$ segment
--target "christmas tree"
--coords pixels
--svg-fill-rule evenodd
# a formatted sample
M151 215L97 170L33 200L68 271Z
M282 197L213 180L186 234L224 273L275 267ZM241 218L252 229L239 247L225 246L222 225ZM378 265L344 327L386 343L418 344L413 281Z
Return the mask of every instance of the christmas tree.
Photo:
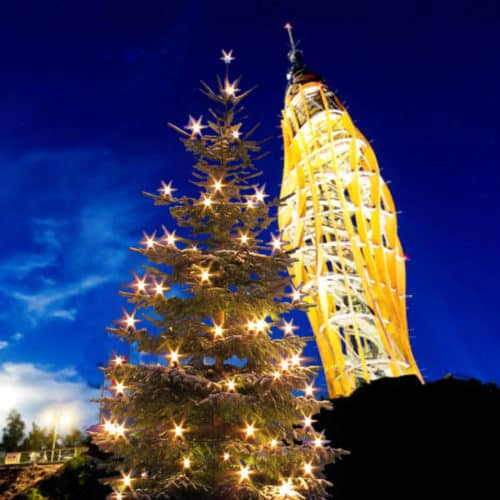
M215 91L202 81L202 92L217 104L207 122L190 117L185 130L172 125L180 134L186 149L195 156L194 183L200 190L200 197L176 196L171 183L163 183L158 195L146 193L158 205L168 205L177 227L170 231L163 226L164 235L144 234L141 248L132 249L149 259L142 275L137 275L124 294L133 305L110 331L125 342L136 344L139 351L155 356L155 363L132 364L117 355L104 370L112 396L100 399L104 420L93 437L98 446L123 458L121 477L115 482L113 498L210 498L230 499L277 498L324 498L329 483L322 477L322 465L332 461L338 452L327 447L323 434L314 431L312 416L329 403L315 399L313 383L318 367L304 366L302 353L308 339L295 335L296 326L282 315L303 306L300 290L291 288L287 270L292 258L282 250L282 240L274 235L268 244L262 240L274 218L277 202L266 204L264 188L255 182L259 173L252 162L260 158L261 142L251 139L256 126L245 132L241 121L242 101L250 91L239 91L239 79L230 82L227 69L233 55L223 51L226 73Z

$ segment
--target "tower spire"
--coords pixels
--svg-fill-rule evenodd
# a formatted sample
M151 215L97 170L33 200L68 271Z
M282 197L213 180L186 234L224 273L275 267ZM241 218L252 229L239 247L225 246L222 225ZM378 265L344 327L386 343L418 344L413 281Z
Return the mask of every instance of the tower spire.
M303 67L302 55L302 51L298 50L293 35L291 22L287 22L284 27L288 33L290 45L290 50L288 53L288 58L292 66L290 73L291 75L299 69Z

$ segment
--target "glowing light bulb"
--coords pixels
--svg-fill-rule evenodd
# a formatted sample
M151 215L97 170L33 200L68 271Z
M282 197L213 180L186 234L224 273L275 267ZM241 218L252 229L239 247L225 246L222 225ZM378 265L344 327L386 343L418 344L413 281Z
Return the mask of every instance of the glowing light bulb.
M174 364L179 362L179 356L178 351L171 351L167 357L170 358L170 363Z
M146 280L144 277L142 280L140 279L137 280L135 284L136 288L137 288L137 292L144 292L146 287Z
M163 282L159 282L155 284L155 291L156 295L163 295L164 291L165 291L165 287L163 286Z
M225 82L224 93L229 97L234 97L236 93L239 89L236 88L236 82L230 83L227 79Z
M248 243L248 239L249 239L247 234L241 234L240 236L240 240L242 245L247 245Z
M300 355L296 354L292 356L290 360L292 365L295 366L299 366L301 361Z
M191 116L189 116L189 123L183 128L185 128L191 132L191 137L193 137L197 135L201 136L201 132L206 126L202 124L202 116L200 116L198 120L196 120Z
M298 328L297 327L293 325L293 320L289 322L283 321L283 325L281 328L284 332L285 335L292 335L294 334L294 330Z
M302 295L302 294L299 289L293 289L291 296L293 302L297 302L301 301Z
M115 429L115 425L110 421L105 421L104 424L104 431L108 433L113 434Z
M122 493L118 492L115 492L114 495L115 500L123 500L124 497L123 497Z
M264 320L266 319L258 319L255 325L255 330L256 328L257 332L261 332L265 331L267 327L267 322Z
M305 474L310 475L312 474L313 470L312 464L310 463L305 463L303 466L304 472Z
M123 309L124 314L124 318L122 320L123 324L124 322L127 328L135 329L135 324L140 320L135 319L135 310L133 313L129 314L124 310Z
M165 232L165 240L168 246L175 246L176 239L175 232L170 233L166 231Z
M255 433L255 428L253 424L248 424L245 430L246 436L247 437L253 437Z
M275 371L273 372L273 376L275 379L279 379L281 376L281 372L277 371Z
M214 183L214 189L217 191L221 190L223 186L222 181L220 180L216 180Z
M278 445L278 441L276 439L272 439L270 442L270 448L274 448Z
M305 389L304 390L306 396L308 397L312 397L314 394L314 389L313 385L306 385Z
M248 198L247 201L247 207L250 208L254 208L255 204L254 205L254 200L252 198Z
M191 459L187 457L186 456L183 460L183 468L185 469L189 469L191 466Z
M210 208L212 204L212 201L210 197L205 197L202 202L203 204L206 208Z
M233 380L229 380L227 383L228 391L231 392L235 390L236 386L235 381Z
M167 185L166 183L162 181L162 186L159 191L160 191L161 195L165 197L169 197L173 194L171 193L177 189L172 188L172 181L170 181Z
M314 446L315 448L319 448L323 446L323 441L321 437L316 437L314 440Z
M250 471L250 470L249 466L239 466L241 467L239 472L240 476L240 482L249 479Z
M128 474L123 476L122 480L125 487L130 487L131 485L131 478L130 474Z
M221 325L215 325L213 330L214 332L214 337L222 337L223 335L224 330Z
M220 58L225 64L229 64L235 59L232 55L233 51L232 49L226 52L223 48L222 51L222 57Z
M249 331L254 331L256 328L256 322L252 320L248 322L247 327Z
M141 243L146 246L146 249L152 249L156 243L154 238L155 234L154 234L150 236L147 233L143 232L144 238Z
M296 496L296 492L294 488L290 478L286 479L288 480L283 480L282 484L279 488L278 492L280 497L285 498L290 497L294 497Z
M305 418L304 416L303 423L304 427L308 428L312 426L313 421L311 417L310 416L306 416Z
M280 251L283 243L278 235L278 237L276 237L273 235L272 234L272 239L270 243L268 244L272 245L273 251Z
M116 355L113 360L113 362L115 365L116 366L121 366L124 362L125 361L123 357L122 356Z
M175 436L175 437L182 438L185 430L182 426L183 425L175 424L173 431Z
M125 428L123 424L115 424L114 429L114 434L120 437L126 436L125 435Z
M236 130L232 130L231 133L232 138L237 140L239 139L241 134L240 133L239 131L235 129Z
M230 454L227 452L226 451L223 455L223 459L224 461L228 461L230 457Z
M269 196L264 192L265 188L265 186L260 189L255 188L255 194L254 196L256 200L257 201L261 203L264 202L265 197Z
M201 268L200 273L200 279L202 283L205 282L209 282L210 276L209 268Z
M115 386L115 390L117 394L124 394L125 385L121 382L117 382Z
M284 371L288 370L289 366L289 361L287 360L282 360L281 365L281 369Z

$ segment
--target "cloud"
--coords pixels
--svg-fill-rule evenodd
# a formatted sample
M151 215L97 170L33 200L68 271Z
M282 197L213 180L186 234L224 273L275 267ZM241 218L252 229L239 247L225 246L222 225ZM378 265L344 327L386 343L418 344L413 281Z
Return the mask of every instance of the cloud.
M15 334L11 336L11 339L15 341L17 341L21 340L24 336L24 334L20 332L16 332Z
M7 348L9 344L9 342L5 341L0 341L0 350Z
M64 319L70 321L75 321L77 312L76 308L71 308L73 309L59 309L54 311L50 313L50 317Z
M13 409L19 411L28 428L33 420L43 425L44 416L48 413L56 414L69 413L77 427L84 428L98 421L98 405L89 401L99 396L98 390L90 387L80 378L76 374L72 367L56 371L51 371L46 368L29 363L2 363L0 367L0 394L2 395L0 409L0 427L3 427L8 412Z

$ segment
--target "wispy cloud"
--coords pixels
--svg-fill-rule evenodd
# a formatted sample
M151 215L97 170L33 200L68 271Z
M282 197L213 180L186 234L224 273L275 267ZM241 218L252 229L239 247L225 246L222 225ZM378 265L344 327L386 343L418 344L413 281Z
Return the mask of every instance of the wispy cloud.
M48 412L57 413L69 412L76 425L82 427L87 426L97 421L98 408L96 404L90 402L90 399L98 396L98 390L90 387L76 375L74 369L70 368L54 371L29 363L2 363L0 367L0 390L2 404L0 406L0 427L4 423L8 412L12 409L19 411L27 424L33 421L43 423L43 415Z
M9 346L9 342L7 341L0 341L0 350L7 348Z

